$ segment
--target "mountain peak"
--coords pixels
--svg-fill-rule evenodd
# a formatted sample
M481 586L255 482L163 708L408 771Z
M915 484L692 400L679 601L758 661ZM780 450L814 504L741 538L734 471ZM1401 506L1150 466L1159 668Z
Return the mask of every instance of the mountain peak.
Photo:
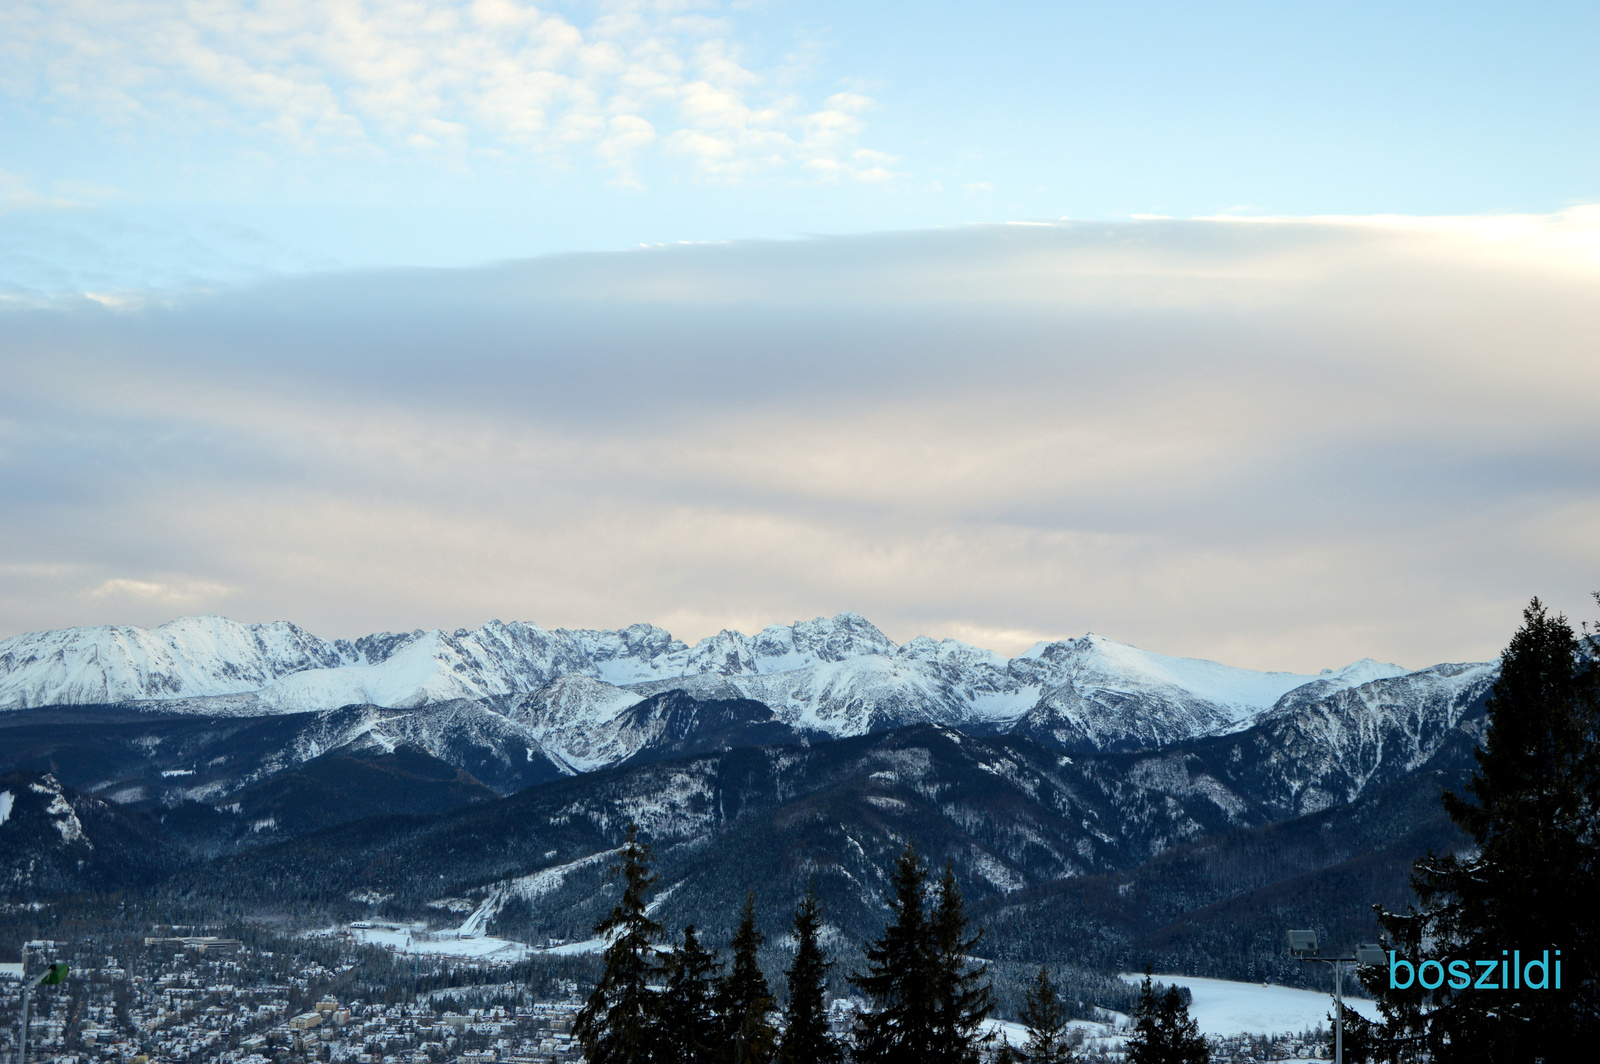
M1308 699L1406 672L1368 659L1317 676L1238 669L1203 660L1160 655L1090 632L1077 639L1042 642L1013 659L956 640L919 637L899 646L858 612L844 612L765 627L752 636L726 628L690 646L654 624L638 623L619 630L545 629L533 623L495 619L476 629L422 629L328 642L286 621L247 625L217 616L179 618L152 630L134 627L72 628L0 640L0 707L156 701L202 713L254 713L328 710L356 703L403 709L458 700L531 699L518 714L551 713L552 725L570 731L605 726L622 708L667 690L686 690L701 698L746 698L767 704L787 725L843 735L917 721L1006 727L1041 706L1093 732L1114 725L1129 701L1159 706L1171 735L1199 734L1252 721L1295 690Z

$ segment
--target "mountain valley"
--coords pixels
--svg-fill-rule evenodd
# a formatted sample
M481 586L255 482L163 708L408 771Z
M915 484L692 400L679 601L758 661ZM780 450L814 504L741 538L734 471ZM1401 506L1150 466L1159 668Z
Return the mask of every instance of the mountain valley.
M291 625L245 626L207 617L152 630L86 629L16 638L0 645L0 781L16 809L0 831L11 899L119 889L232 919L277 912L298 921L415 920L528 942L585 939L614 896L605 874L627 824L636 822L657 852L660 920L723 935L746 889L759 888L762 924L775 944L806 882L816 881L837 947L848 956L881 925L886 868L911 839L934 866L952 865L998 959L1021 962L1049 955L1086 968L1126 966L1148 955L1207 975L1298 980L1271 937L1289 917L1370 935L1372 900L1402 905L1410 859L1461 842L1439 811L1438 792L1461 784L1478 740L1493 664L1441 665L1413 672L1368 661L1313 676L1256 672L1151 654L1095 636L1041 645L1012 660L949 640L895 644L854 614L742 634L725 632L690 648L650 625L601 634L510 625L326 643ZM74 812L81 830L63 829L62 808ZM350 693L387 698L331 705Z

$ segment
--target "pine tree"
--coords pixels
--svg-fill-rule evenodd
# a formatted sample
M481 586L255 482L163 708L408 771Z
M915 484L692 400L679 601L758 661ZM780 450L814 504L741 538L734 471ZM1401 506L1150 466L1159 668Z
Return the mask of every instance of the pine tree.
M755 892L751 889L742 910L740 922L732 941L730 970L721 982L719 996L723 1046L722 1058L734 1064L767 1064L774 1056L776 1031L770 1019L774 1004L766 979L758 964L758 954L765 937L755 926Z
M656 1064L714 1064L721 1042L721 1025L716 1006L718 960L715 954L706 951L699 941L693 924L684 929L683 942L673 950L666 961L666 981L657 1012L654 1044Z
M1034 983L1025 995L1021 1018L1028 1032L1028 1038L1023 1051L1023 1059L1029 1064L1070 1064L1075 1058L1067 1039L1067 1021L1066 1010L1050 978L1048 968L1042 964Z
M1382 1020L1369 1022L1354 1009L1345 1009L1343 1038L1345 1059L1353 1064L1364 1061L1381 1061L1390 1064L1419 1064L1427 1059L1427 1015L1425 1011L1427 992L1415 983L1404 989L1388 988L1388 968L1360 969L1361 978L1377 999ZM1420 950L1423 922L1416 914L1402 915L1384 913L1381 905L1373 905L1389 936L1389 945L1399 957L1415 958Z
M649 870L651 848L637 840L637 826L630 823L620 865L612 867L611 875L623 879L623 894L609 916L594 928L597 935L611 940L604 954L605 969L574 1024L574 1032L590 1064L649 1064L652 1054L656 997L648 982L656 972L652 943L661 929L646 913L645 898L656 877Z
M1513 959L1518 951L1524 963L1562 952L1563 990L1545 989L1453 990L1391 990L1386 969L1369 983L1395 1021L1384 1026L1375 1039L1392 1060L1422 1046L1440 1063L1579 1060L1600 1043L1600 986L1592 960L1600 946L1600 705L1596 702L1600 678L1592 644L1586 649L1565 619L1533 599L1501 660L1500 674L1487 701L1488 728L1466 796L1444 795L1445 810L1474 841L1477 852L1467 856L1428 856L1416 864L1411 882L1419 903L1406 914L1380 914L1397 955L1417 964L1424 958L1412 951L1427 941L1429 958Z
M951 866L948 862L939 885L938 901L930 923L930 989L932 997L932 1037L926 1058L930 1064L976 1064L981 1046L991 1037L980 1033L993 1003L991 988L984 980L988 968L969 959L972 950L982 938L981 930L968 937L963 900Z
M794 915L793 924L797 945L794 962L786 972L788 999L784 1012L784 1031L779 1043L779 1059L787 1064L843 1064L844 1048L829 1030L825 998L827 970L833 965L826 958L818 940L821 921L819 902L813 881Z
M1197 1024L1189 1015L1187 1006L1176 987L1168 987L1164 993L1157 995L1152 988L1151 975L1147 972L1141 988L1140 1000L1136 1010L1134 1035L1126 1043L1126 1064L1208 1064L1210 1059L1208 1043L1198 1033Z
M866 948L867 971L850 975L849 981L867 997L870 1010L858 1016L853 1059L860 1064L922 1064L932 1040L931 978L931 946L924 904L925 868L913 845L908 844L896 862L891 903L892 919L880 938Z

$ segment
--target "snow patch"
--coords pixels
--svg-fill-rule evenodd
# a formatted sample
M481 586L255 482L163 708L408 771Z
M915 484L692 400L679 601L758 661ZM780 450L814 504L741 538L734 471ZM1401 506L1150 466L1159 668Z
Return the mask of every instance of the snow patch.
M53 818L53 825L61 835L63 843L82 842L92 850L93 846L86 837L79 819L75 811L60 789L60 783L52 776L47 774L42 778L42 782L30 784L28 788L38 794L51 796L51 802L46 808L46 814Z
M333 928L311 933L320 936L347 935L354 940L382 947L398 953L449 956L508 963L520 960L528 955L530 949L522 943L485 936L458 937L454 931L430 933L418 926L407 928L380 927L366 928Z
M620 848L602 851L561 865L551 867L507 881L503 888L508 895L515 895L531 902L560 888L571 873L608 861L622 852Z
M466 700L523 733L515 747L494 736L497 749L522 749L527 763L547 756L561 771L577 773L617 764L650 738L625 712L646 697L673 689L708 699L743 697L762 702L790 727L840 738L915 723L1011 729L1095 747L1146 747L1249 727L1269 714L1398 678L1427 675L1368 659L1315 675L1237 669L1204 660L1160 655L1096 635L1038 644L1013 659L954 640L919 637L899 646L856 613L766 627L753 636L726 630L690 646L651 624L612 631L545 629L531 623L491 621L476 629L378 633L352 641L321 639L287 622L248 626L217 617L184 618L154 629L110 625L35 632L0 641L0 707L157 701L167 711L214 715L336 710L357 704L405 710ZM414 738L378 715L303 757L361 738L385 749ZM197 788L188 797L215 801L221 792ZM165 778L192 775L193 769L167 769ZM160 736L132 740L154 750Z

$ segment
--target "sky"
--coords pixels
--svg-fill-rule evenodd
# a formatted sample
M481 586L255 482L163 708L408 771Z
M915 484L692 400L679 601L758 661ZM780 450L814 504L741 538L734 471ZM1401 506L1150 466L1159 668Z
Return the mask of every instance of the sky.
M14 0L0 22L0 633L216 612L242 620L291 619L327 637L511 619L597 628L651 620L686 638L855 609L892 635L960 638L1005 652L1090 630L1156 651L1303 672L1370 656L1414 666L1494 656L1532 594L1587 620L1600 576L1600 70L1588 52L1600 29L1595 5L557 3L348 0Z

